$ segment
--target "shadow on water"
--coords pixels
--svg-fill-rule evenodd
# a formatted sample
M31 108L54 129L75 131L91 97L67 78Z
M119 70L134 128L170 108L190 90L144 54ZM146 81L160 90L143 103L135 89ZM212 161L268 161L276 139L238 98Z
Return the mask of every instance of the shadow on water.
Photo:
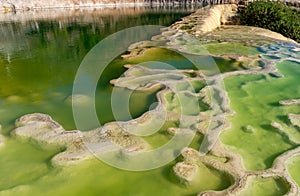
M291 123L287 115L281 115L277 116L278 119L284 123L289 126L291 125Z
M283 106L278 102L271 102L273 103L269 103L267 104L273 107L278 107Z
M261 128L267 131L273 132L280 135L282 138L282 139L284 142L289 144L292 145L289 140L288 135L285 134L280 132L270 125L266 124L265 125L261 125ZM271 167L275 159L280 155L286 151L289 150L293 149L293 147L291 148L286 150L282 150L282 152L280 152L273 154L265 159L264 164L265 162L265 164L268 168Z

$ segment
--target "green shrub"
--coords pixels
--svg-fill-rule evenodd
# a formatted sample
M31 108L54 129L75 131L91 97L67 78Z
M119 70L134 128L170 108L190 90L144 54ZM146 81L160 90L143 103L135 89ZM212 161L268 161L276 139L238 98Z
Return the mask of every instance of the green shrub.
M179 28L182 30L187 30L192 29L192 26L186 25L182 26Z
M241 13L241 24L260 27L275 31L300 43L300 12L296 10L286 6L282 3L278 1L277 2L266 0L259 0L253 2L246 7Z

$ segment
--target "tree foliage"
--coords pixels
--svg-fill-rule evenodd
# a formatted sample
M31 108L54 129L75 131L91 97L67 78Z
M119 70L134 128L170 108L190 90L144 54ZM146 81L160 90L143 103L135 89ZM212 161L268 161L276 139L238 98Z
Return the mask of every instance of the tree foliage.
M263 0L257 0L248 5L241 13L241 24L260 27L264 28L280 33L285 36L295 40L295 41L300 42L300 12L285 5L281 2L277 1Z

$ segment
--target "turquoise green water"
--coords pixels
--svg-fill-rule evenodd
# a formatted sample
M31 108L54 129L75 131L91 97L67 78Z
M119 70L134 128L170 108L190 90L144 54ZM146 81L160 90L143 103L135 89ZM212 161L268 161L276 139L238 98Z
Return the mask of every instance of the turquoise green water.
M279 196L284 195L288 192L289 188L287 184L280 178L273 178L269 177L265 178L259 177L252 177L248 182L247 186L248 186L245 190L240 193L239 195L244 196L260 195L269 196Z
M300 171L299 173L300 169L300 156L298 156L300 155L296 156L287 161L288 170L290 174L295 181L298 185L299 187L300 185Z
M194 194L200 191L218 187L223 188L228 185L221 185L223 179L219 178L217 173L212 173L207 170L203 170L203 174L210 175L215 175L211 177L214 180L207 182L205 178L200 179L202 186L197 186L193 185L187 186L181 184L177 181L169 179L173 178L171 171L172 163L166 166L162 169L158 169L146 172L131 172L121 171L110 167L96 160L92 161L88 161L75 166L71 166L60 169L52 169L50 173L36 181L31 182L24 186L16 188L12 190L2 192L3 195L53 195L83 195L81 194L90 195L150 195L189 195Z
M50 160L58 151L49 149L45 150L31 144L21 142L14 139L9 134L14 127L14 120L27 113L38 112L49 114L67 129L75 129L69 97L72 91L72 83L78 67L86 53L104 37L119 30L136 25L151 24L168 25L190 12L188 11L176 14L166 12L154 13L150 12L136 16L125 16L119 17L119 21L114 21L115 25L111 25L111 17L103 18L104 24L82 23L71 22L60 27L57 21L38 21L38 28L30 21L24 24L18 23L7 23L1 24L2 30L0 53L0 123L2 127L1 133L5 135L5 146L0 149L0 191L0 195L100 195L162 195L191 195L207 189L221 190L229 186L231 182L230 177L205 166L201 166L200 171L206 176L200 176L194 184L182 185L172 172L175 161L161 168L145 172L128 172L113 168L97 160L86 161L77 165L60 168L52 168ZM112 88L109 81L120 76L124 71L123 65L127 63L135 63L145 59L137 59L127 62L117 58L108 66L99 81L96 94L96 105L99 119L102 124L114 120L110 105L110 99ZM134 92L131 96L130 111L133 118L137 117L149 109L150 105L156 101L155 91L153 92ZM174 59L172 55L154 55L152 60L166 61L177 66L190 68L192 65L181 59ZM148 139L154 146L165 142L170 138L165 134L158 134L153 138ZM122 120L127 120L131 118L124 113L121 105L118 117ZM201 137L197 136L192 143L192 147L199 148ZM119 97L131 92L125 89L117 89ZM207 174L211 180L207 181Z
M299 73L300 75L299 63L288 61L283 61L276 66L285 77L279 79L270 77L269 75L252 75L234 76L226 79L225 84L231 100L231 104L230 107L237 113L232 117L230 119L232 123L232 128L222 134L222 141L230 146L229 148L241 154L245 162L245 167L249 170L261 170L271 167L274 159L283 152L294 147L289 141L269 125L274 121L281 123L286 123L288 113L300 113L300 108L296 105L287 107L278 105L280 100L300 98L300 90L298 87ZM249 125L256 130L252 133L243 131L243 128Z
M11 139L7 139L4 147L0 149L1 157L0 162L1 166L0 175L1 176L0 181L0 190L10 189L21 184L25 184L33 182L39 179L46 174L51 171L51 166L49 165L47 160L54 155L54 152L45 151L40 149L34 148L32 145L18 142Z
M182 185L172 172L172 168L181 158L163 167L154 170L143 172L131 172L119 170L109 166L96 159L83 162L77 165L58 168L53 168L49 160L58 152L50 149L44 150L30 144L17 141L8 134L14 127L14 120L24 114L35 112L42 112L50 115L67 129L75 129L69 97L72 91L72 83L78 67L85 54L104 37L119 30L136 25L150 24L169 25L189 11L182 14L154 13L150 12L136 16L123 16L111 25L111 18L104 19L104 24L80 23L73 22L65 24L61 27L54 21L38 21L39 29L29 22L25 24L17 23L1 24L0 69L0 123L4 129L0 132L5 135L5 146L0 149L0 195L144 195L195 195L201 191L208 190L223 190L232 184L232 179L227 175L199 163L199 175L193 183ZM278 101L286 99L300 98L300 90L297 86L300 71L298 62L284 61L276 65L285 78L274 78L268 75L255 75L233 76L224 80L231 102L231 108L237 113L228 119L233 123L231 128L222 134L221 140L226 144L228 149L238 153L243 157L246 169L251 170L261 170L271 167L273 161L278 155L295 146L270 126L271 121L286 123L288 113L300 113L300 106L279 106ZM162 49L154 49L146 52L141 56L127 60L122 60L119 56L106 69L99 81L96 94L96 105L99 119L101 123L113 121L114 117L110 106L112 87L109 83L110 80L118 77L125 71L124 64L157 60L167 62L180 69L190 69L194 68L192 64L173 52ZM286 184L280 178L255 178L250 181L248 189L242 195L263 195L267 192L271 195L281 195L287 192ZM152 103L156 102L155 90L147 92L132 92L130 104L130 111L133 118L137 117L147 111ZM244 69L242 65L236 64L232 59L214 58L222 72ZM153 147L159 146L167 142L172 137L161 130L156 134L146 139ZM241 45L235 45L228 50L229 44L225 44L220 47L213 45L207 47L213 54L233 53L237 54L236 49ZM299 161L296 157L289 166L289 171L298 184L300 169L297 165ZM255 54L262 53L255 48L243 47L238 51L242 54ZM198 150L203 137L197 134L190 146ZM124 112L126 108L120 105L119 120L127 120L132 118ZM118 88L117 92L118 96L122 97L131 91ZM300 138L299 133L294 130L288 133L295 138ZM204 84L195 84L196 89L202 88ZM272 56L265 57L269 59L279 58ZM247 131L247 127L251 127L251 131Z

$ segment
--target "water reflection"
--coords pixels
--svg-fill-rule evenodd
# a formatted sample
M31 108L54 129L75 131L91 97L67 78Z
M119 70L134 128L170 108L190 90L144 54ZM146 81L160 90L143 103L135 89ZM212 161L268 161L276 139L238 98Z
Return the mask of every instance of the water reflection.
M128 27L139 25L149 25L154 24L167 25L194 10L196 8L169 7L165 8L161 7L148 8L150 7L131 7L127 8L117 8L95 9L67 10L60 9L55 10L34 11L0 14L0 38L1 46L0 51L3 55L1 59L5 59L10 64L13 54L18 53L26 53L20 55L23 57L31 57L30 51L35 48L38 41L44 46L48 46L62 39L66 39L66 44L59 43L62 46L72 47L76 45L82 48L80 50L84 53L104 37L112 33Z
M184 16L190 13L193 9L185 9L174 8L170 9L146 8L138 7L140 8L125 8L82 10L68 10L18 13L11 15L12 13L0 15L0 59L0 109L8 115L1 115L0 122L4 124L12 122L21 115L31 112L43 112L52 115L64 124L71 122L72 113L70 105L64 103L72 91L72 85L76 71L86 53L103 38L122 29L134 26L148 24L167 26ZM101 99L106 101L104 107L108 108L110 93L109 85L104 88L100 89ZM113 64L109 75L115 77L116 74L121 74L124 70L121 64ZM147 106L136 110L136 115L140 114ZM111 115L105 121L113 120Z

